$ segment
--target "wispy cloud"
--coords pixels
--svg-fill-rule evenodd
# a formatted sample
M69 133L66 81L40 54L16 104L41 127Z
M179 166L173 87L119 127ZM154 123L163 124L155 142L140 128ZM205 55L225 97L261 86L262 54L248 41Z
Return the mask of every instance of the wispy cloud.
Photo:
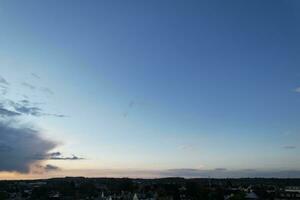
M50 172L56 172L62 170L58 167L50 164L48 164L44 166L45 165L40 165L36 164L35 166L31 167L31 174L42 174Z
M56 114L44 112L42 108L37 106L37 103L33 103L26 99L25 99L18 102L16 102L12 100L5 100L5 102L8 106L8 107L12 109L5 108L4 103L0 104L0 108L2 109L2 114L6 114L25 115L29 115L37 117L45 116L62 117L67 117L66 115L60 114ZM0 109L0 113L1 115L1 111Z
M127 118L129 114L130 113L132 112L130 111L136 107L138 107L148 105L144 102L139 102L132 100L128 103L125 113L124 111L123 114L122 114L124 118Z
M50 160L82 160L85 158L78 157L74 155L73 155L70 157L66 157L62 156L60 152L57 152L50 154L51 155L47 158Z
M40 90L45 93L49 95L53 95L54 93L52 90L46 87L41 87Z
M37 79L40 79L40 76L35 73L31 73L31 76Z
M180 149L184 151L193 151L197 148L194 147L196 146L192 144L182 144L184 145L180 145L179 148Z
M37 160L84 160L84 158L73 155L69 157L65 156L63 156L61 152L51 152L53 153L41 154L36 154L33 158Z
M296 149L297 147L293 145L286 145L282 147L285 149Z
M23 86L32 90L35 90L37 88L31 84L27 83L28 82L23 82L22 84Z

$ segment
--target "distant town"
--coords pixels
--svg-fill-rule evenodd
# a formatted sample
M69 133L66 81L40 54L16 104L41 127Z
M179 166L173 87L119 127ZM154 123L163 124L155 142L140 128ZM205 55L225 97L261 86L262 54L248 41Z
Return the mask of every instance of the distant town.
M251 199L275 200L300 199L300 179L254 178L230 179L220 179L198 178L191 179L179 178L143 179L117 178L95 178L73 177L67 177L63 178L56 178L41 180L20 180L16 181L10 180L4 181L0 181L0 200L203 200L228 200Z

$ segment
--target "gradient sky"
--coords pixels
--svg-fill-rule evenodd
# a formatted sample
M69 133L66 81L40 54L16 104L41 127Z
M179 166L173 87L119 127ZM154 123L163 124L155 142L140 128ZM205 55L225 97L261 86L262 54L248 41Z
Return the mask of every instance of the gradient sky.
M170 175L181 175L182 170L213 172L238 172L242 170L273 171L296 171L300 177L300 122L300 2L296 0L282 1L269 0L189 1L131 1L84 1L74 0L32 1L1 0L0 5L0 76L9 83L7 93L1 98L16 101L27 100L38 104L45 112L66 115L66 117L44 116L27 116L17 120L36 127L42 136L59 144L49 152L59 151L65 156L76 155L84 160L44 160L50 165L59 167L61 171L42 174L38 176L56 176L61 174L98 176L102 175L145 176L160 176L163 171L173 170ZM2 172L2 177L27 177L11 172Z

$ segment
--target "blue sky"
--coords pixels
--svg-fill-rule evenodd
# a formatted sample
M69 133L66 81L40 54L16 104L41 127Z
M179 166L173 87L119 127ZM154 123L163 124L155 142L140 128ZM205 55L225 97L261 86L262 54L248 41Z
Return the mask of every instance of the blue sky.
M74 154L84 158L84 160L66 161L51 160L47 162L66 170L91 170L114 169L149 170L187 169L212 170L216 168L225 168L229 170L253 169L258 170L300 170L299 148L300 88L300 60L298 55L300 51L300 4L296 1L121 1L28 1L0 1L0 74L9 84L8 93L1 98L20 102L25 97L32 102L40 102L39 106L48 113L60 113L67 117L42 116L26 116L18 120L31 123L41 131L41 135L59 143L51 152L58 151L67 156ZM33 90L24 83L34 86Z

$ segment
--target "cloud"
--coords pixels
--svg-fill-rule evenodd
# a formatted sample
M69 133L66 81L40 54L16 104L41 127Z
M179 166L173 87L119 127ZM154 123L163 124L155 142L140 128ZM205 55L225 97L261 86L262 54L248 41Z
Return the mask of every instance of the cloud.
M32 90L35 90L36 88L36 87L28 83L24 82L22 84L23 86Z
M66 157L62 156L62 154L58 152L54 153L50 153L53 149L57 147L58 143L49 139L42 137L42 133L32 125L26 124L22 124L22 118L18 117L27 115L36 116L46 116L65 117L65 115L48 113L44 112L42 108L39 107L37 103L33 103L27 99L16 101L0 97L0 172L38 173L42 173L46 172L59 170L59 168L49 164L44 166L43 164L46 160L50 160L54 159L59 160L79 160L83 159L76 156ZM0 80L2 84L5 83L3 78Z
M124 112L123 115L124 118L127 118L128 114L128 112Z
M296 149L296 146L292 145L287 145L282 147L285 149Z
M6 95L8 91L8 88L5 86L0 85L0 94L2 95Z
M192 169L173 169L160 171L156 174L160 177L184 177L188 178L201 177L227 178L228 177L234 178L249 177L264 177L268 178L275 177L281 178L292 177L300 177L300 170L261 170L251 169L231 170L223 168L217 168L212 170Z
M10 85L6 79L4 79L1 75L0 77L0 94L2 95L6 95L8 91L8 86Z
M40 111L42 111L41 108L37 107L23 106L25 105L16 104L14 108L16 108L14 109L20 113L30 115L36 116L40 116L45 115Z
M184 151L195 151L196 147L195 149L195 145L191 144L182 144L184 145L180 145L179 148L180 149Z
M59 171L62 170L58 167L53 165L48 164L44 166L42 165L38 165L38 164L34 166L33 166L31 170L31 173L34 174L42 174L55 171Z
M0 116L3 117L12 117L21 115L22 114L12 111L11 111L1 107L1 103L0 105Z
M61 153L59 152L51 152L53 153L49 153L48 156L52 157L56 157L61 156Z
M41 133L33 128L27 126L23 126L18 123L14 121L1 121L0 124L0 171L27 173L30 172L31 166L39 165L42 160L36 160L36 154L45 155L57 146L56 142L41 137Z
M47 172L52 171L60 169L52 165L47 165L42 169L41 163L47 160L81 160L85 158L78 157L74 155L70 157L65 157L59 152L55 152L51 153L51 150L58 146L58 143L48 139L43 138L40 132L32 127L21 125L16 121L12 120L2 120L0 123L0 171L27 173L31 172L34 173L42 173L43 171Z
M50 152L52 153L42 154L36 154L34 157L34 159L39 160L82 160L85 159L74 155L70 156L72 157L67 157L63 156L61 152Z
M37 79L40 79L40 76L34 73L31 73L31 76Z
M17 102L10 100L6 100L6 104L14 110L15 111L10 111L20 115L29 115L37 117L46 116L61 117L59 118L67 117L67 116L62 114L58 114L48 113L44 112L42 108L38 107L36 103L32 103L28 100L25 99L18 102ZM3 109L8 110L7 108L4 108L4 106L2 106ZM0 113L1 115L1 111Z
M52 165L49 164L44 167L44 168L46 172L54 171L58 171L61 169L59 167Z
M49 95L54 95L54 92L50 89L46 87L44 87L40 88L41 91Z
M0 83L1 85L5 85L8 86L9 84L7 80L1 76L0 77Z
M295 89L294 90L294 91L300 93L300 87L299 87Z
M126 111L122 114L124 118L127 118L132 109L136 108L134 107L139 107L147 105L147 104L143 102L139 102L132 100L128 103Z
M78 157L74 155L73 155L70 157L65 157L61 156L61 153L59 152L55 152L59 154L60 155L53 155L48 158L50 160L82 160L85 158Z
M187 168L181 169L154 170L129 169L114 169L82 170L64 170L63 173L64 176L78 176L97 177L101 176L112 177L120 177L143 178L156 178L173 177L196 178L258 178L256 177L265 178L300 178L300 170L261 170L251 169L229 170L230 169L225 170L207 169L207 170Z

